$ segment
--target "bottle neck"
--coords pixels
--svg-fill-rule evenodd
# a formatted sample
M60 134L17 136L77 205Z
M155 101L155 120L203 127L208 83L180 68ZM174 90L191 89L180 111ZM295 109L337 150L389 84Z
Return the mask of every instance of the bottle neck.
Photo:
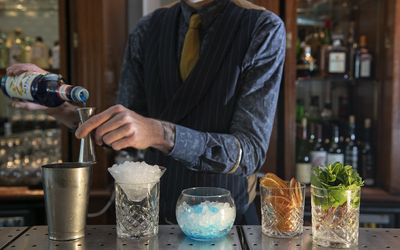
M339 130L336 126L333 130L332 138L332 142L336 143L337 145L339 142Z
M355 141L356 139L355 130L355 126L354 124L350 124L349 127L349 138L351 141Z
M366 127L365 129L364 127L364 144L366 144L370 145L371 141L371 133L370 128Z

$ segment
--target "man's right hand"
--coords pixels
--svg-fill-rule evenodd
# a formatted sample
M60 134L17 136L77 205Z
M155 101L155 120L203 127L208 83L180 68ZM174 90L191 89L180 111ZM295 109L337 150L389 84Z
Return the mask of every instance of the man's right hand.
M48 72L33 64L29 64L27 63L25 64L14 64L9 67L8 67L6 71L8 76L16 76L26 72L38 73L43 74L49 73ZM23 101L15 100L14 99L11 103L12 107L24 109L29 110L47 110L48 108L44 106L35 103Z
M48 115L52 116L65 125L70 128L76 128L78 124L79 120L76 111L76 106L73 105L67 102L55 108L51 108L44 106L31 102L14 100L11 104L13 107L18 108L29 110L40 110L45 111ZM11 76L15 76L27 72L43 74L49 73L48 72L33 64L15 64L7 68L7 75Z

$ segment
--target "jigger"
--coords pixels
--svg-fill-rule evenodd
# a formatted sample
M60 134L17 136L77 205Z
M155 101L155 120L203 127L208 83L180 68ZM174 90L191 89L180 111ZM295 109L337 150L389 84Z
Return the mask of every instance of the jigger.
M91 134L90 134L84 138L82 138L80 142L80 146L79 157L78 162L83 163L93 162L92 163L96 162L96 160L95 151L93 141L91 137ZM80 120L81 123L83 123L89 119L94 113L95 109L94 107L85 107L81 108L78 108L77 110Z

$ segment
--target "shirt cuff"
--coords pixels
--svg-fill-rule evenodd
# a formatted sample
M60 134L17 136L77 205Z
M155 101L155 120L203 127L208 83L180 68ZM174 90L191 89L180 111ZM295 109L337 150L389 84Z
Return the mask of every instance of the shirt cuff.
M173 148L168 155L178 160L184 161L186 162L195 164L198 160L200 156L204 153L206 145L206 134L189 128L178 125L176 125L175 130L175 143Z

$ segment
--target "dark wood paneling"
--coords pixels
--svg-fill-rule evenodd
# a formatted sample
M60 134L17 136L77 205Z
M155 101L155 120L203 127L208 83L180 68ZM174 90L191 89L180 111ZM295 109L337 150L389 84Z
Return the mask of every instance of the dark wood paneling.
M253 2L258 5L261 6L265 7L266 9L271 11L278 15L280 15L280 5L279 0L254 0Z
M101 1L93 0L76 0L71 2L71 28L72 62L71 80L87 88L90 92L90 96L88 105L96 107L96 112L100 112L113 105L115 99L117 86L124 48L127 37L127 29L126 0ZM99 147L96 150L98 163L93 174L93 188L103 188L108 185L110 179L106 168L111 166L110 160L111 152ZM73 159L77 160L77 153L79 149L77 140L74 140L73 155Z
M384 80L381 89L381 103L379 112L380 116L379 132L378 163L378 180L386 189L392 193L400 193L400 170L399 166L400 160L400 114L399 110L400 104L400 0L386 0L385 12L386 14L383 32L384 42L383 47L385 52L382 58L379 62L383 63L386 70Z
M127 37L127 0L70 0L70 31L71 57L71 72L70 77L71 81L88 89L90 93L88 105L96 107L96 113L101 112L114 104L122 61L122 57ZM113 151L98 147L96 149L97 163L93 168L92 190L109 193L111 180L107 170L113 162ZM108 197L97 197L91 196L89 212L97 212L106 204ZM95 224L101 224L116 223L112 220L108 210L108 216L104 216L90 219L88 223ZM79 150L79 141L72 137L72 160L76 160Z
M296 96L296 49L297 25L296 21L297 15L297 1L286 1L283 3L284 7L284 18L287 35L287 42L286 57L284 75L284 82L281 93L281 104L280 102L281 110L280 121L283 123L278 127L282 130L279 133L279 145L280 149L279 158L280 167L284 169L284 176L287 180L295 175L295 147L296 127L295 118Z
M69 72L68 45L69 47L68 38L68 5L67 0L58 0L59 6L59 32L60 54L60 69L59 73L66 79L69 80ZM70 147L71 136L67 128L63 126L61 128L62 133L61 134L62 156L62 161L71 161L70 157L71 155L71 145Z

